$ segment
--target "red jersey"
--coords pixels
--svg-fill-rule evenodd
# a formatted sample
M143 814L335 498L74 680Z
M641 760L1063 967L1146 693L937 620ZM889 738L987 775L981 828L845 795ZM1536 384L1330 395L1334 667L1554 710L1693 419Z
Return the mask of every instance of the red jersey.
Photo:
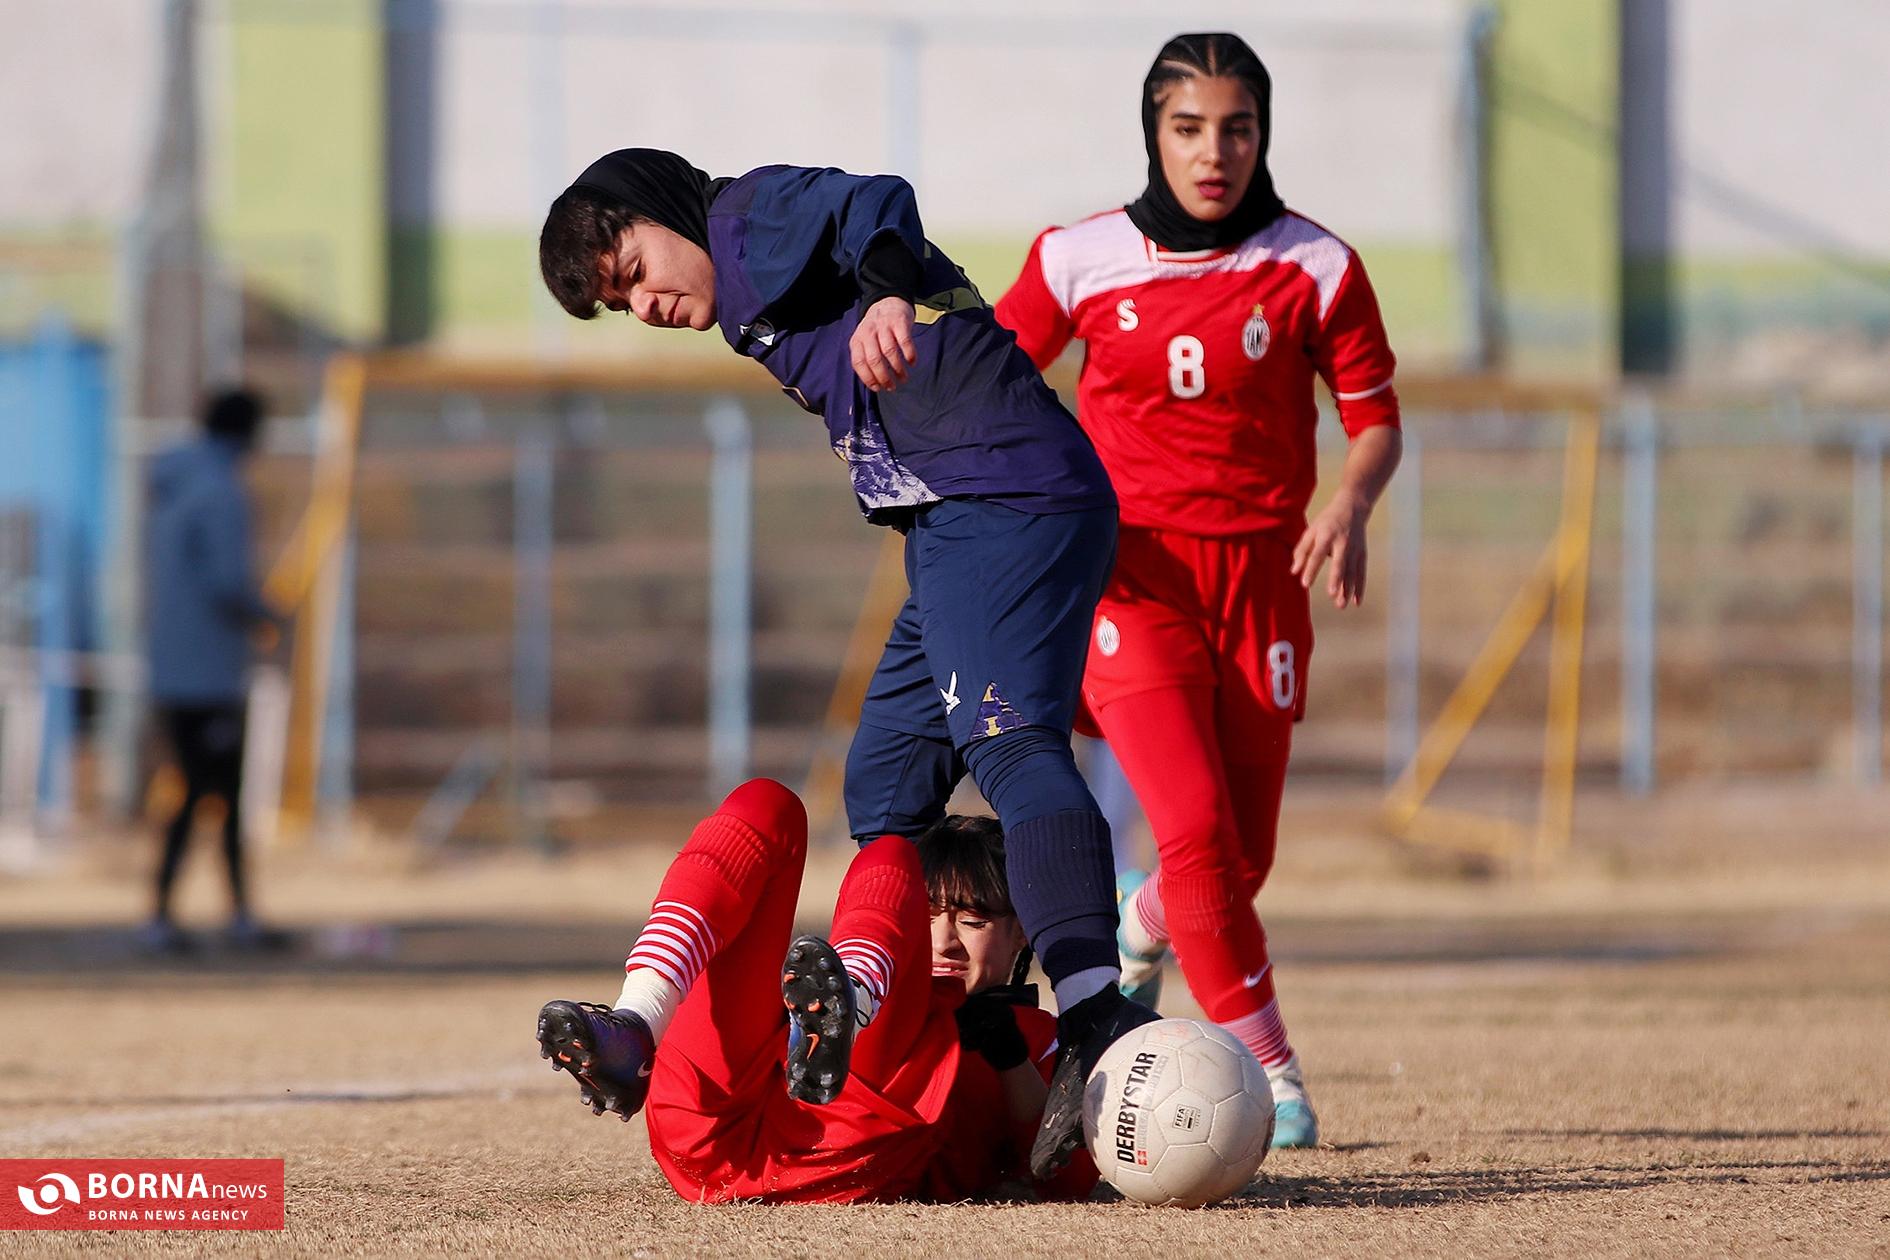
M1005 1184L1029 1185L1039 1198L1051 1201L1079 1201L1086 1199L1100 1177L1087 1151L1078 1150L1077 1157L1048 1183L1031 1183L1028 1155L1039 1123L1035 1116L1018 1125L1009 1121L1003 1086L997 1072L976 1053L962 1053L945 1110L938 1121L945 1132L917 1195L935 1201L954 1201L989 1193ZM1056 1018L1037 1007L1017 1007L1016 1018L1029 1050L1029 1060L1048 1083L1055 1065L1057 1042ZM954 1009L959 1002L960 982L934 980L935 1009Z
M1087 343L1078 389L1078 414L1115 484L1124 525L1214 536L1278 530L1296 542L1316 483L1314 375L1328 383L1347 434L1400 421L1392 378L1395 365L1372 288L1356 253L1321 226L1290 211L1231 248L1183 254L1161 252L1120 209L1042 233L1033 244L1019 278L995 311L1042 370L1075 338Z
M782 1083L780 1058L764 1055L732 1091L708 1087L683 1054L658 1055L646 1113L654 1158L678 1194L691 1201L849 1202L903 1199L960 1200L991 1192L1010 1182L1029 1183L1028 1154L1037 1121L1012 1126L997 1074L980 1056L960 1049L953 1012L965 997L961 981L935 978L925 1028L891 1080L871 1083L854 1074L834 1102L820 1107L788 1098ZM1016 1015L1034 1063L1047 1081L1055 1061L1056 1020L1042 1009L1019 1007ZM1044 1198L1085 1199L1098 1179L1093 1163L1083 1152L1054 1180L1034 1188Z

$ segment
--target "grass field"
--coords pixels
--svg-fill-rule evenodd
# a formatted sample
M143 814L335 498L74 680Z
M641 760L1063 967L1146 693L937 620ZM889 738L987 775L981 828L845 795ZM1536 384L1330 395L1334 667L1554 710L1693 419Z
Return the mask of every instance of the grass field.
M1274 1153L1245 1195L1206 1212L1151 1211L1112 1201L1077 1206L695 1207L678 1202L651 1165L641 1125L593 1118L535 1055L533 1013L548 996L609 997L616 966L665 852L655 844L584 850L556 863L494 856L415 868L393 850L280 856L267 863L267 905L299 938L294 952L262 963L207 950L189 964L148 965L129 950L142 888L125 847L108 845L45 876L0 883L0 1154L282 1156L288 1163L284 1234L16 1234L6 1254L827 1256L1320 1255L1890 1256L1890 803L1879 797L1761 804L1722 792L1638 811L1588 807L1589 842L1566 872L1534 882L1466 882L1367 837L1358 801L1301 796L1288 810L1292 848L1264 901L1285 1005L1331 1143L1318 1151ZM817 860L803 903L810 924L836 881L844 853ZM208 861L191 873L190 905L214 906Z

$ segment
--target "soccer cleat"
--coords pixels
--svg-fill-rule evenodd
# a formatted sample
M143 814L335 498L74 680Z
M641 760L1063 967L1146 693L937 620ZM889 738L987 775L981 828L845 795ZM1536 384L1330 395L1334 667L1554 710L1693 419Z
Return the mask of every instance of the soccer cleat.
M1048 1088L1042 1120L1031 1150L1030 1166L1033 1177L1044 1181L1065 1167L1083 1141L1082 1112L1088 1079L1106 1049L1129 1030L1161 1018L1154 1010L1125 998L1116 987L1108 987L1058 1015L1059 1052Z
M648 1094L657 1043L643 1018L628 1010L614 1010L602 1004L559 1000L547 1003L540 1011L536 1030L542 1057L551 1060L553 1069L569 1071L580 1084L580 1098L597 1116L611 1110L626 1122L642 1108Z
M1275 1121L1271 1149L1313 1148L1319 1144L1318 1122L1307 1095L1298 1056L1294 1054L1283 1064L1266 1069L1275 1102Z
M837 953L827 941L815 935L803 935L792 941L782 967L782 997L789 1014L789 1046L785 1065L788 1096L812 1104L828 1104L839 1095L847 1079L852 1042L859 1028L853 983Z
M1272 1149L1307 1148L1317 1147L1319 1140L1318 1124L1315 1113L1304 1100L1295 1099L1276 1102L1274 1127L1270 1145Z
M1124 996L1153 1010L1158 1008L1163 978L1163 968L1168 952L1165 947L1149 955L1137 952L1130 947L1123 924L1130 913L1129 901L1150 877L1148 872L1131 868L1118 874L1116 889L1119 924L1116 936L1122 976L1119 987Z

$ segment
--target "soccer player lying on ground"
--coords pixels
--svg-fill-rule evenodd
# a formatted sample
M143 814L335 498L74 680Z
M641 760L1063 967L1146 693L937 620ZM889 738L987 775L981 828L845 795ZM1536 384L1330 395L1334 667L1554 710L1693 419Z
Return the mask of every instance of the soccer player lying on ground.
M1116 499L1091 443L958 268L925 239L912 189L901 179L776 165L715 181L671 152L629 148L602 157L552 204L540 240L540 265L548 288L571 315L590 319L602 305L656 326L720 331L734 351L759 361L804 408L823 417L867 519L902 531L911 596L894 621L848 757L845 792L851 833L863 844L889 833L912 838L942 817L952 789L969 772L1003 823L1018 915L1056 992L1061 1050L1031 1165L1043 1177L1079 1147L1083 1083L1109 1043L1155 1014L1120 995L1109 828L1074 763L1069 740L1094 608L1110 568L1116 537Z
M1029 956L1009 899L1001 831L994 820L950 816L927 830L916 845L890 835L860 849L838 892L830 936L790 938L806 853L807 818L798 797L773 780L754 780L735 790L694 832L667 871L631 953L616 1007L553 1000L538 1017L540 1052L575 1077L594 1114L646 1112L652 1153L671 1184L684 1199L831 1202L909 1198L956 1201L1021 1183L1046 1093L1056 1026L1021 979ZM1086 1198L1097 1177L1085 1152L1035 1191L1051 1198Z

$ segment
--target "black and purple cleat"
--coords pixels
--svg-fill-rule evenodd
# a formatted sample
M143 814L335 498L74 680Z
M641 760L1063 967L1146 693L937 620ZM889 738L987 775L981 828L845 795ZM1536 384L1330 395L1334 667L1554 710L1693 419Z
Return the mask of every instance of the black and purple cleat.
M641 1109L648 1095L657 1042L641 1017L627 1010L614 1010L601 1004L558 1000L547 1003L538 1016L537 1035L542 1057L551 1060L553 1068L570 1072L579 1081L581 1098L597 1116L612 1111L627 1122Z
M1086 1082L1107 1048L1131 1029L1161 1018L1155 1011L1124 996L1114 984L1059 1014L1058 1027L1060 1049L1049 1085L1042 1119L1030 1156L1031 1175L1044 1181L1067 1165L1083 1141L1082 1114Z

